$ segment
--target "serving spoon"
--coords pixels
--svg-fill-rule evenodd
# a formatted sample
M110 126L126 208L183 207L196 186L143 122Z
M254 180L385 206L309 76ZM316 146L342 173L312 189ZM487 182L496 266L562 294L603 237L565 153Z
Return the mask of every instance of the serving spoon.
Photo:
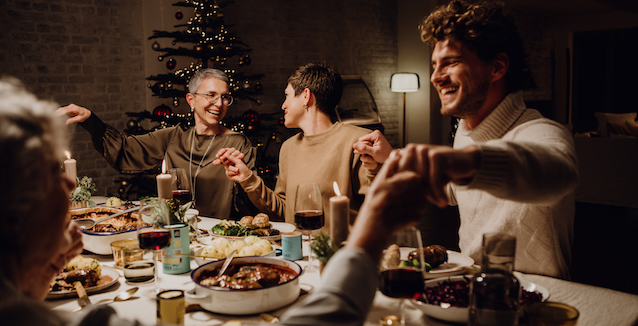
M232 260L237 252L237 250L233 250L228 256L224 262L219 272L218 276L223 276L226 271Z
M88 230L92 229L94 226L102 222L112 218L117 217L124 214L135 211L139 209L139 207L135 207L133 208L127 209L117 213L104 217L100 219L96 220L90 218L86 218L74 220L78 227Z

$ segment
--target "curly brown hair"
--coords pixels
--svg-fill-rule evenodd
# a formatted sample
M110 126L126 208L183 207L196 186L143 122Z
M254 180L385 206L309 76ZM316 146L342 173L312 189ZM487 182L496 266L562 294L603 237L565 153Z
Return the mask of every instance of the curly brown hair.
M288 78L287 82L291 85L295 92L295 96L299 95L307 87L316 98L316 105L319 110L327 114L333 119L335 116L335 108L341 99L343 91L343 82L339 73L332 68L328 67L323 63L318 62L316 63L309 63L300 67Z
M419 26L422 41L431 44L432 50L437 42L450 38L464 43L472 50L476 52L478 57L485 62L490 62L500 53L505 53L509 59L509 68L506 74L507 89L508 93L536 87L529 68L523 41L513 20L505 11L502 1L484 1L472 2L460 0L453 0L447 5L441 6L424 19Z

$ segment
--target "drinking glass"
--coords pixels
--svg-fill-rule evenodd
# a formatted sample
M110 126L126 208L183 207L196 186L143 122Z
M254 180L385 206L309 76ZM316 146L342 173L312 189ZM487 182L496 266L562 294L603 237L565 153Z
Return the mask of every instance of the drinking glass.
M311 248L312 242L312 232L310 231L321 229L324 224L324 213L322 205L322 198L319 186L315 183L311 183L307 184L298 184L295 203L295 223L298 228L308 235L309 243ZM306 272L311 272L315 271L314 261L312 251L310 249L308 263L306 268Z
M172 177L172 181L173 189L172 188L173 197L179 200L181 205L183 205L191 201L192 201L190 186L190 182L187 176L185 169L181 168L173 168L169 169L169 173Z
M155 292L159 294L160 290L158 272L159 270L158 263L158 254L161 254L161 250L169 246L171 241L171 231L163 227L168 224L168 211L165 199L151 198L145 198L140 201L139 215L137 225L137 233L140 248L153 251L154 273L154 278Z
M414 227L406 230L406 241L412 245L416 244L414 258L419 264L408 263L408 264L396 266L385 266L385 264L380 264L379 290L386 296L400 299L400 319L401 325L405 325L405 300L413 298L417 294L422 292L424 288L424 261L422 240L420 230ZM401 261L407 260L408 254L404 257L402 253ZM403 251L410 251L410 249L406 250Z

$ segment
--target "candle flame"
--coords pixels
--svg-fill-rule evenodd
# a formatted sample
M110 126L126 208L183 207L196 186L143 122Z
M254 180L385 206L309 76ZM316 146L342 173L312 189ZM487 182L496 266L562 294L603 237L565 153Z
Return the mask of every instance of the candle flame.
M66 157L69 159L71 159L71 156L69 151L65 151Z
M338 185L336 181L333 182L333 187L334 191L337 196L341 196L341 195Z
M164 159L162 162L161 171L164 175L165 174L167 170L166 169L166 163Z

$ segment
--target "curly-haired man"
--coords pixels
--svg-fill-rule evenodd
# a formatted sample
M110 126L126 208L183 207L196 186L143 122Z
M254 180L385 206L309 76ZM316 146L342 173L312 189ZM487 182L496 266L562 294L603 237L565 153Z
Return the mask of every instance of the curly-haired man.
M574 190L577 184L578 168L573 139L569 131L559 123L545 118L536 110L526 108L521 91L535 86L527 65L523 42L512 19L505 12L501 2L469 2L454 0L447 5L442 6L425 18L419 27L422 40L432 46L432 70L431 81L440 97L442 114L461 118L453 147L409 144L401 153L404 158L415 162L414 167L429 186L427 198L438 206L458 205L461 222L459 233L461 251L471 256L480 263L482 234L493 232L511 233L517 237L515 270L564 278L569 278L570 249L573 235L574 201ZM379 133L375 132L362 138L354 147L356 152L372 155L379 163L387 156L388 143ZM372 146L365 146L366 141L372 142Z

